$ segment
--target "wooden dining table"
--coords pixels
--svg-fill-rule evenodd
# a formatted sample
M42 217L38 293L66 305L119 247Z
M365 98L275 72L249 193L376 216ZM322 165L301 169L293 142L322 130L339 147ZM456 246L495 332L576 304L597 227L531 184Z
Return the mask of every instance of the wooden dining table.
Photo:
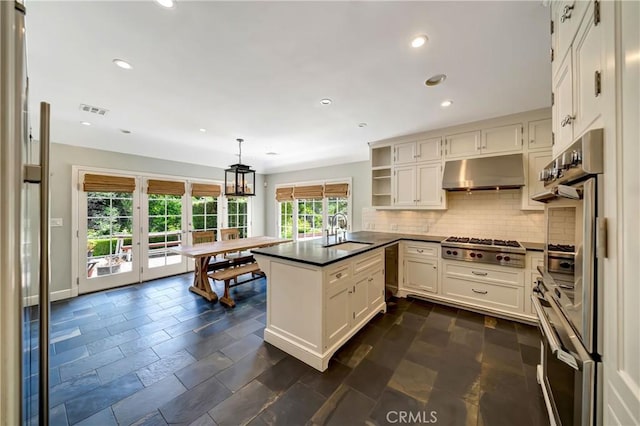
M195 263L194 279L193 285L189 287L189 290L201 296L207 300L213 302L218 301L218 295L212 288L209 281L208 271L208 267L211 257L224 254L249 250L255 248L266 247L291 242L291 239L287 239L263 236L252 237L208 243L204 243L191 246L186 245L167 248L172 252L194 259Z

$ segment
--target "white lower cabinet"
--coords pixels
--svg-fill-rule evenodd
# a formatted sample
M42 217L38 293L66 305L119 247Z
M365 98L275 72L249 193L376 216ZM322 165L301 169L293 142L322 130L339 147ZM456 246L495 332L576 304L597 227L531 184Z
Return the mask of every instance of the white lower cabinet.
M352 336L379 312L386 312L386 304L384 296L385 271L384 266L384 249L376 249L328 266L322 267L255 254L256 259L261 269L267 276L269 284L267 288L267 322L264 333L264 340L317 369L323 372L327 367L331 356Z
M438 293L439 272L438 268L440 260L440 244L417 242L402 242L400 247L402 264L400 286L401 294L415 294L419 295L424 294L433 294Z
M457 261L451 261L443 260L442 296L453 298L461 302L472 304L480 307L502 311L509 313L524 314L524 270L520 269L486 265L478 266L474 264Z
M413 257L406 257L404 261L404 269L405 287L432 293L437 293L438 273L438 259L428 259Z

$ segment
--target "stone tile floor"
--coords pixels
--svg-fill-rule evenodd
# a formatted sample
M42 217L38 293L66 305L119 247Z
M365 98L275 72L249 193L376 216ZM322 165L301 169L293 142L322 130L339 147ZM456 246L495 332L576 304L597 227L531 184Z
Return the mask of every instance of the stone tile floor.
M163 425L167 424L216 425L347 425L424 424L493 426L549 424L535 373L539 354L539 332L533 327L414 299L391 299L386 314L377 316L334 355L328 370L322 374L263 341L266 299L264 278L234 288L235 310L212 304L187 291L193 276L185 274L53 303L51 308L50 423L54 425ZM37 375L28 378L26 383L37 389ZM31 357L37 361L37 349Z

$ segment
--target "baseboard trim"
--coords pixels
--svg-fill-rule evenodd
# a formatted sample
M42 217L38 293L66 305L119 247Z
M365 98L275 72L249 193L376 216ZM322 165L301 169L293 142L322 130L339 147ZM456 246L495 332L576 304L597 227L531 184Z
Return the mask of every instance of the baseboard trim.
M72 289L66 289L64 290L55 291L50 293L50 301L54 301L67 299L78 295L74 293ZM39 304L39 295L31 295L33 296L28 296L24 298L24 306L33 306Z

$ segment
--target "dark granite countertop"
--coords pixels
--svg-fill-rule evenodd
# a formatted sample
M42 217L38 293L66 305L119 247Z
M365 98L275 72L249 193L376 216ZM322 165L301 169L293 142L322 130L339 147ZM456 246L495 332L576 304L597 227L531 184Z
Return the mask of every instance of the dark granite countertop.
M544 250L544 243L523 242L522 242L521 243L527 251L538 251L543 252Z
M255 249L251 251L256 254L274 257L303 263L318 266L326 266L339 261L371 251L384 246L398 242L402 240L439 243L447 237L439 236L391 233L361 231L347 234L347 241L369 243L370 245L356 250L348 251L330 247L324 247L325 239L321 238L293 243L282 244L270 247Z

